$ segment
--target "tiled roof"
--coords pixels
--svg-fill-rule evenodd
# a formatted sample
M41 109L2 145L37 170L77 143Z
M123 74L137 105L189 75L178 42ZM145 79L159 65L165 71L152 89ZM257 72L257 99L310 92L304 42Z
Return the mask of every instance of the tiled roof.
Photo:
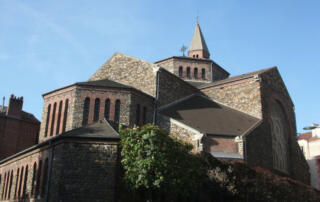
M303 133L299 135L298 140L305 140L309 142L316 141L316 140L320 140L320 138L316 136L314 137L312 136L312 132L306 132L308 133Z
M112 81L108 79L103 79L101 80L96 80L92 81L80 82L75 83L75 85L84 86L88 86L105 87L122 88L132 88L132 87L113 81Z
M172 118L189 126L201 132L209 134L218 135L230 135L232 136L243 135L260 120L244 113L233 109L221 104L215 102L201 95L193 95L181 101L160 109L160 114Z

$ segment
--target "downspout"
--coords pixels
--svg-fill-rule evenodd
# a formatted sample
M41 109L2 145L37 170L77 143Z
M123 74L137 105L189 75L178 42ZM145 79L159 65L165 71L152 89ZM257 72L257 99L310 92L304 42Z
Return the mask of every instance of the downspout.
M160 68L157 72L156 77L156 98L154 102L154 106L153 119L153 124L156 124L157 120L157 112L158 104L157 106L159 95L159 85L160 73L159 75Z
M47 181L45 195L45 201L48 202L49 200L49 190L51 178L52 167L53 155L53 149L54 149L52 144L52 140L50 140L49 143L50 152L49 155L48 169L47 178L48 180Z

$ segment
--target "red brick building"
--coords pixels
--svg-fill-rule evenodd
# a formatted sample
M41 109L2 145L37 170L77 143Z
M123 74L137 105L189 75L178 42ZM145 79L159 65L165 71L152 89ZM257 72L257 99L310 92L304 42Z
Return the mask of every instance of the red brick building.
M38 143L38 138L40 126L40 123L33 115L22 110L23 104L23 97L16 97L12 94L9 101L8 107L2 106L0 108L0 160L4 158L14 154Z

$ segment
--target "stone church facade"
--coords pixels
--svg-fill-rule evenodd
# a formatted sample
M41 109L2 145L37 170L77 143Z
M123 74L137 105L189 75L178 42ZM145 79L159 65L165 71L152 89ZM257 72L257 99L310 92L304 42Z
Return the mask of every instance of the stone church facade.
M297 143L294 105L276 67L269 68L229 78L229 73L212 60L199 25L197 23L187 56L175 56L153 63L122 54L117 52L85 82L80 82L54 90L43 95L44 101L41 125L38 144L14 155L0 161L0 201L16 201L20 199L26 199L33 201L115 201L117 197L117 187L119 159L119 150L118 146L119 136L115 129L118 123L128 127L140 126L147 123L155 123L167 130L174 136L193 145L195 152L205 151L220 159L241 161L251 166L261 166L274 172L309 184L308 165Z

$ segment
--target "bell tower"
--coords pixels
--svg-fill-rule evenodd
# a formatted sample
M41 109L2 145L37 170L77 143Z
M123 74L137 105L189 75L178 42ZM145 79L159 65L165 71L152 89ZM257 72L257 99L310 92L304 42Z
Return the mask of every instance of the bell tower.
M210 54L203 36L200 27L198 23L197 23L195 28L192 40L189 47L188 55L189 57L198 58L203 58L208 59L210 58Z

